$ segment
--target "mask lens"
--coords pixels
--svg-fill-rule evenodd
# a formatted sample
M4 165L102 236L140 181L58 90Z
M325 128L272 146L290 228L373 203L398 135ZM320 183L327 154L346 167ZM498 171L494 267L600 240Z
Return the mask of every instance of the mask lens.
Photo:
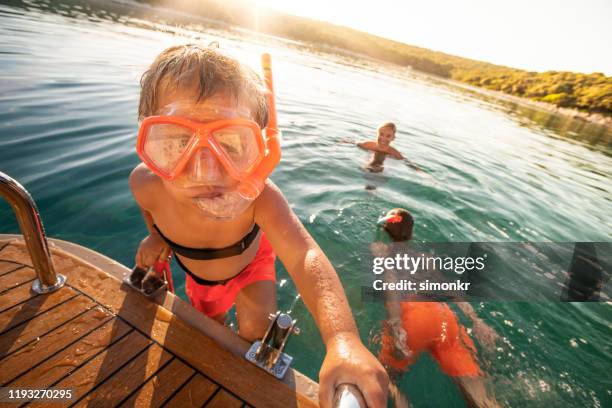
M193 135L193 130L174 124L157 124L150 127L145 140L144 151L147 156L157 167L165 172L170 173L176 166L187 147L189 142Z
M179 177L179 179L185 179L195 185L218 185L216 186L229 185L231 182L227 174L222 165L214 155L208 148L204 148L198 150L191 158L185 169Z
M237 127L226 127L213 132L213 137L230 159L233 165L241 172L246 172L256 163L259 156L259 146L257 142L256 136L251 128L235 126Z

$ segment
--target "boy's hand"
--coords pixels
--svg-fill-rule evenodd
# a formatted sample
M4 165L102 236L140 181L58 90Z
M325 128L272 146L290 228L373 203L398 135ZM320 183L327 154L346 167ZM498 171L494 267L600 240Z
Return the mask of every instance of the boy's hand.
M146 269L151 266L153 266L160 256L166 245L162 238L156 234L149 235L142 240L136 253L135 262L137 266Z
M319 374L320 385L319 390L320 407L327 408L331 407L336 387L343 383L356 385L363 395L368 407L373 408L383 408L387 406L389 378L382 365L366 348L357 336L346 334L329 340L327 347L327 353Z

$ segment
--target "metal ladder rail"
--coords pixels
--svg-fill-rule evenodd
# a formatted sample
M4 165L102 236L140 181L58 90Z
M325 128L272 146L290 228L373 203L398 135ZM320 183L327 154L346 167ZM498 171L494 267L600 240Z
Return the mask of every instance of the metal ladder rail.
M61 288L65 283L66 277L56 273L52 260L51 255L40 215L33 199L26 189L18 182L3 172L0 172L0 196L6 199L6 200L12 208L16 217L34 267L38 277L34 282L32 288L35 292L40 294L52 292Z

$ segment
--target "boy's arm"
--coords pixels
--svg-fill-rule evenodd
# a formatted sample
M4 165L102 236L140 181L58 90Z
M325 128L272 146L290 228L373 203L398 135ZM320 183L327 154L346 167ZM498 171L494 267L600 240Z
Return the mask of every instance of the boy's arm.
M129 185L132 193L142 213L149 236L144 238L140 245L136 255L135 264L141 267L147 267L153 264L166 245L157 230L153 227L154 221L150 211L154 206L155 202L154 197L159 197L154 190L158 180L143 164L139 164L131 173L129 179Z
M149 210L153 204L151 199L152 195L150 190L154 181L153 176L147 168L142 164L140 164L132 171L129 177L129 183L130 189L142 213L147 229L151 235L159 233L153 228L154 221Z
M256 202L255 220L265 232L268 239L289 273L318 327L327 350L327 354L320 372L320 402L324 407L331 406L334 391L336 386L342 383L350 383L359 386L369 407L386 407L388 378L381 364L362 344L341 283L331 263L290 208L283 195L274 184L268 181L266 187Z

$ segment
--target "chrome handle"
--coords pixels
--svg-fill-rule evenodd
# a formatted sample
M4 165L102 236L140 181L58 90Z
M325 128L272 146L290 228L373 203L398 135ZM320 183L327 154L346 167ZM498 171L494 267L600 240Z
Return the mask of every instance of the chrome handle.
M4 197L13 209L23 236L35 270L39 278L33 282L33 290L38 293L46 293L51 292L60 288L64 285L65 279L64 275L56 274L41 219L35 204L31 196L21 184L4 173L0 172L0 196Z
M361 392L356 386L352 384L348 384L344 383L339 385L336 389L334 396L332 407L335 408L367 408L365 401Z

